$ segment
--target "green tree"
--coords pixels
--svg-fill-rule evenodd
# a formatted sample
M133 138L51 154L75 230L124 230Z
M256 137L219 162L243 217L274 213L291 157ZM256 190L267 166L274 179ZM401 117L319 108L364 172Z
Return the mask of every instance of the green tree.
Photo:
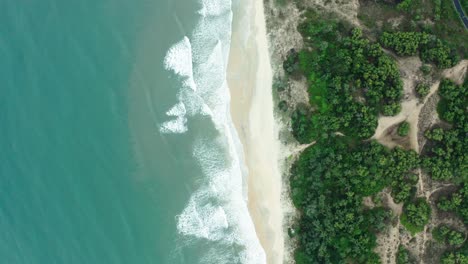
M416 87L415 89L418 95L421 99L423 99L429 94L430 88L428 84L424 83L419 83Z
M413 235L423 230L425 225L428 223L431 213L431 209L428 203L424 199L420 198L413 202L408 204L404 207L404 211L401 217L401 222L405 228L413 234Z
M464 233L460 232L453 228L447 225L441 225L434 229L432 233L435 240L440 241L438 242L446 243L451 246L459 246L463 244L465 240L465 236Z
M410 264L415 263L413 259L411 257L410 253L404 246L400 245L396 256L396 263L399 264Z
M398 130L398 134L399 136L404 137L408 135L410 129L410 125L407 121L403 122L399 125Z

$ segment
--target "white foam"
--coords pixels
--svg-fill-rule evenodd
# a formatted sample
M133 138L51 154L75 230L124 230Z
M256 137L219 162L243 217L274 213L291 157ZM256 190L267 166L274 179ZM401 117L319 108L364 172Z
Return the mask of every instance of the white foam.
M249 264L266 263L265 254L255 234L255 230L247 208L246 200L245 167L242 163L243 151L231 120L229 103L230 95L226 80L226 71L230 45L232 13L230 0L200 0L201 8L198 12L201 17L190 37L185 37L168 50L164 63L166 68L179 76L181 83L181 87L177 95L178 101L166 114L177 118L163 124L174 126L171 131L188 131L186 118L202 115L210 116L214 127L219 132L216 138L207 138L203 129L193 131L197 136L194 143L193 156L199 163L204 176L204 182L192 195L183 211L177 217L177 228L179 233L195 244L198 239L209 240L214 247L208 247L201 259L192 263L242 263ZM177 125L185 124L184 129L174 130ZM242 250L233 254L233 248ZM227 252L219 252L221 246Z
M204 17L211 16L220 16L225 13L231 11L231 5L230 1L209 0L201 0L202 8L197 12Z
M160 132L168 134L171 133L177 134L184 133L188 131L187 122L187 118L184 117L186 116L180 116L175 119L168 121L164 122L160 127Z
M172 46L168 51L165 57L164 61L164 65L167 70L171 70L178 75L182 76L187 78L185 82L186 82L187 86L195 90L196 86L194 85L192 73L193 72L192 65L192 51L191 44L187 36L182 39L182 40Z
M166 115L169 116L185 116L186 112L186 110L185 105L181 102L179 102L166 112Z
M224 230L228 228L228 223L226 215L222 207L214 204L210 199L210 194L207 192L198 192L191 197L187 207L183 210L182 214L177 217L177 227L180 233L186 235L194 236L198 238L203 238L214 241L223 239L224 234Z

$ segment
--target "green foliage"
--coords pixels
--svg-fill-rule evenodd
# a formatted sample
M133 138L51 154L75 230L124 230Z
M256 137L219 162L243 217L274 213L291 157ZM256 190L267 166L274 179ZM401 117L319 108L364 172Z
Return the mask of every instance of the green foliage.
M418 176L411 173L401 174L399 176L395 176L392 180L391 184L392 190L392 195L396 203L406 202L410 201L410 198L414 196L416 189L414 186L418 180ZM418 162L415 160L419 158L412 152L408 152L406 156L407 157L415 161L410 161L416 163Z
M414 7L414 1L412 0L404 0L397 5L397 10L404 11L408 12L409 11Z
M416 87L415 89L418 95L421 99L423 99L429 94L430 90L430 88L428 84L424 83L419 83Z
M463 182L461 189L455 192L448 196L442 198L438 201L437 206L440 210L445 211L452 211L459 215L463 220L465 224L468 224L468 184L466 184L466 178L464 184Z
M287 111L288 107L287 102L283 100L279 102L278 105L278 109L282 111Z
M410 264L415 263L413 259L411 258L410 253L404 246L400 245L396 256L396 264Z
M401 56L416 55L421 46L427 44L429 40L429 35L425 33L415 32L400 32L390 33L384 32L380 39L380 43L385 47L394 50L397 54Z
M458 126L462 126L468 121L466 108L468 97L468 82L461 86L459 86L447 79L442 80L439 88L439 92L443 100L445 105L444 109L440 109L439 113L444 120L448 122L453 123Z
M385 47L394 50L399 56L408 56L415 55L419 52L422 60L427 63L434 63L440 68L448 68L453 66L460 60L455 50L451 48L441 40L434 36L430 36L429 34L420 32L396 32L392 33L384 32L380 39L380 43Z
M462 241L463 245L455 250L451 250L443 254L441 258L440 263L445 264L468 264L468 244L463 242ZM460 241L456 241L455 245L457 245L461 244Z
M282 92L286 90L288 86L287 80L283 78L276 78L273 83L273 90L275 90L279 92Z
M327 84L325 80L321 78L318 78L316 74L313 72L311 72L308 79L309 83L309 90L308 88L309 99L310 103L317 108L320 113L327 113L329 109L329 105L326 98L327 96Z
M401 217L401 222L406 229L413 235L417 233L422 231L429 220L431 212L431 209L428 203L423 199L417 199L417 200L406 205L404 209L403 213Z
M420 67L421 72L425 75L428 75L431 71L431 66L427 64L425 64Z
M374 233L384 230L390 216L389 212L379 207L372 210L366 210L362 205L363 198L378 193L393 180L398 181L399 178L413 178L408 173L419 165L418 155L412 151L407 151L397 148L390 150L373 141L352 147L346 143L343 137L337 136L331 136L326 139L322 139L304 151L293 166L291 181L291 195L295 206L301 210L300 229L298 233L300 240L300 251L308 256L308 261L303 263L341 263L352 258L357 263L363 263L373 260L378 260L372 250L375 245L375 238Z
M339 131L352 138L363 139L371 137L377 125L377 114L394 115L401 111L400 99L402 95L402 85L398 68L393 60L383 52L380 46L365 39L359 29L355 29L350 32L345 24L341 24L333 20L322 20L318 14L308 13L308 19L298 27L308 47L298 53L299 63L301 71L308 79L310 103L315 111L310 118L309 130L305 129L307 125L293 126L303 130L294 134L303 135L306 130L309 137L302 137L300 141L306 138L310 140Z
M435 240L440 242L445 243L451 246L459 246L463 244L465 240L465 236L463 233L456 230L446 225L441 225L434 229L432 233Z
M311 121L312 120L311 113L307 109L303 107L299 107L291 116L292 126L293 132L292 130L293 135L299 143L303 144L311 142L317 135L314 130L315 123Z
M461 179L466 171L467 158L462 149L468 149L464 137L468 130L466 123L466 93L457 86L442 81L440 90L441 98L440 117L453 124L447 128L432 128L425 133L428 140L421 159L416 152L397 148L390 150L371 140L367 140L375 131L378 115L395 115L401 110L402 84L398 67L393 59L384 52L378 43L373 43L363 36L360 29L351 30L347 24L324 18L323 14L309 12L304 22L297 27L303 38L305 47L287 60L285 69L295 67L291 73L303 74L307 78L310 107L299 106L292 116L293 135L301 143L308 143L316 140L316 144L306 149L292 167L290 183L292 201L301 213L297 230L299 246L295 254L296 263L379 263L379 258L373 251L376 244L375 234L386 228L390 221L391 213L378 205L371 210L365 208L362 204L364 197L374 197L384 188L390 186L392 196L397 203L404 203L401 223L413 234L421 231L430 219L431 209L424 199L415 199L415 185L419 177L413 173L422 164L433 179ZM381 36L380 43L400 55L420 55L425 62L435 64L440 68L449 67L458 61L456 54L445 42L433 36L431 32L410 31L397 33L386 33ZM465 208L465 193L460 190L458 196L445 197L439 201L438 206L468 215L468 204ZM398 255L399 263L411 263L409 254L403 248ZM429 86L418 86L415 91L422 97L427 96ZM407 123L398 128L399 135L406 136L410 130ZM460 243L459 235L453 235L450 244ZM426 64L420 70L429 73L431 68ZM404 1L411 5L419 5L420 1ZM338 136L335 132L340 132L345 136ZM425 13L411 10L410 13Z
M465 246L458 250L445 253L442 257L440 263L443 264L468 264L468 248L465 243Z
M452 49L440 39L433 38L427 45L423 45L421 49L421 53L420 55L422 60L427 63L432 63L436 64L440 68L448 68L456 65L460 59L456 52Z
M468 100L468 81L463 85L459 86L448 80L442 80L439 88L439 92L442 98L438 108L439 116L446 121L452 123L452 129L435 128L425 132L426 137L431 140L425 149L426 156L423 163L425 168L431 175L433 179L440 180L460 180L468 178L468 156L466 150L468 147L468 138L466 134L468 130L468 126L467 122L468 118L467 104Z
M399 136L404 137L408 135L410 129L410 125L407 121L403 122L399 125L398 130L398 134Z
M286 73L290 75L294 74L295 73L299 70L300 66L299 65L299 54L293 49L289 51L286 59L283 63L283 68Z
M468 57L468 35L461 20L455 10L452 0L388 0L370 1L364 0L360 2L360 8L357 16L362 24L368 27L371 34L378 36L384 32L408 32L423 33L435 36L451 49L450 56L452 52L462 58ZM437 61L430 61L437 64L439 68L446 68ZM461 4L468 5L466 0L460 0ZM454 63L446 60L440 60L447 64ZM396 20L400 23L391 23Z
M431 130L427 130L425 133L426 138L436 141L440 141L439 142L443 140L444 133L444 129L440 128L435 128Z
M401 107L400 103L393 103L385 105L384 105L382 110L382 114L386 116L393 116L397 114L401 111Z
M441 9L442 1L440 0L433 0L434 6L434 19L436 22L440 20L441 18Z
M457 49L460 56L466 58L467 54L468 56L466 43L468 42L468 35L455 9L453 4L453 0L440 0L440 19L434 25L433 30L434 34L451 45ZM463 0L460 3L467 2Z

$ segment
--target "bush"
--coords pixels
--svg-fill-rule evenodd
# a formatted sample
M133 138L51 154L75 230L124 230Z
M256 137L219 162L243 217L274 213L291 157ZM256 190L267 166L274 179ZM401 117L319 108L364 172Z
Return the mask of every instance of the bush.
M434 229L432 233L435 240L439 242L445 243L451 246L458 246L462 245L465 240L465 236L463 233L456 230L446 225L441 225Z
M380 39L380 43L385 47L391 49L396 52L397 55L402 56L410 56L418 54L418 51L422 61L428 63L434 63L440 68L448 68L454 66L460 60L455 49L453 49L440 39L435 36L419 32L398 32L392 33L384 32Z
M347 261L356 260L350 263L375 263L376 257L372 251L375 246L375 234L385 229L389 222L391 212L381 207L377 207L371 210L366 209L361 206L364 197L374 195L383 189L394 177L396 181L418 166L419 162L417 153L397 148L390 150L373 141L356 146L350 146L343 137L336 136L320 140L314 145L306 149L292 167L291 174L291 194L294 205L301 211L300 226L298 233L300 244L300 251L305 253L309 258L309 263L343 263Z
M429 219L430 219L431 209L428 203L424 199L420 198L413 202L406 205L404 209L403 213L401 217L401 222L404 227L413 235L424 230L424 226L428 223Z
M311 114L309 110L304 108L299 107L292 115L291 119L292 123L293 135L299 143L303 144L312 142L314 136L313 125Z
M397 5L397 10L408 12L414 7L414 1L412 0L404 0Z
M442 258L441 259L441 264L468 264L468 254L467 254L463 252L450 252L445 254L444 254Z
M291 75L295 73L299 70L299 54L293 49L292 49L288 52L286 60L283 63L283 68L288 75Z
M434 180L454 180L458 182L466 181L468 173L468 155L466 155L466 149L468 149L468 141L466 136L468 115L468 111L466 111L466 103L468 100L468 81L463 85L459 86L448 80L445 79L440 82L439 93L442 97L438 105L438 112L442 120L451 123L451 128L447 129L435 128L426 132L425 135L430 141L426 146L424 151L426 156L423 163L424 167L429 173Z
M393 116L397 114L401 111L401 107L400 103L391 103L393 104L385 105L383 107L382 114L386 116Z
M397 253L396 260L396 264L410 264L415 263L413 259L411 258L410 253L404 246L400 245Z
M277 92L281 92L285 91L288 87L288 83L286 79L282 78L276 78L273 82L273 90L276 90Z
M405 56L416 55L420 47L428 42L429 38L429 35L425 33L413 32L400 32L390 33L384 32L380 39L380 43L385 47L394 50L397 54L401 56Z
M428 63L432 63L436 64L440 68L449 68L455 66L458 62L460 60L455 50L452 49L447 45L439 39L435 38L427 44L422 47L421 52L421 58L424 62Z
M398 130L398 135L402 137L404 137L408 135L409 133L410 128L410 124L409 123L405 121L406 122L403 122L399 125Z
M429 94L430 90L430 88L428 84L424 83L420 83L415 87L416 92L421 99L423 99Z
M278 109L282 111L287 111L288 107L287 102L283 100L279 102L278 105Z
M425 75L428 75L431 71L431 66L427 64L425 64L420 67L421 72Z

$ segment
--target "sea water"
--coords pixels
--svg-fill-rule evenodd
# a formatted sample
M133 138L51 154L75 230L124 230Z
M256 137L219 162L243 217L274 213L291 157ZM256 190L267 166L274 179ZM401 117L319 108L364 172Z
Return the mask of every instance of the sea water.
M231 0L86 0L74 1L52 0L7 0L0 3L0 192L0 263L99 263L264 263L265 259L247 210L245 176L242 149L231 121L229 110L229 91L225 79L233 13Z

